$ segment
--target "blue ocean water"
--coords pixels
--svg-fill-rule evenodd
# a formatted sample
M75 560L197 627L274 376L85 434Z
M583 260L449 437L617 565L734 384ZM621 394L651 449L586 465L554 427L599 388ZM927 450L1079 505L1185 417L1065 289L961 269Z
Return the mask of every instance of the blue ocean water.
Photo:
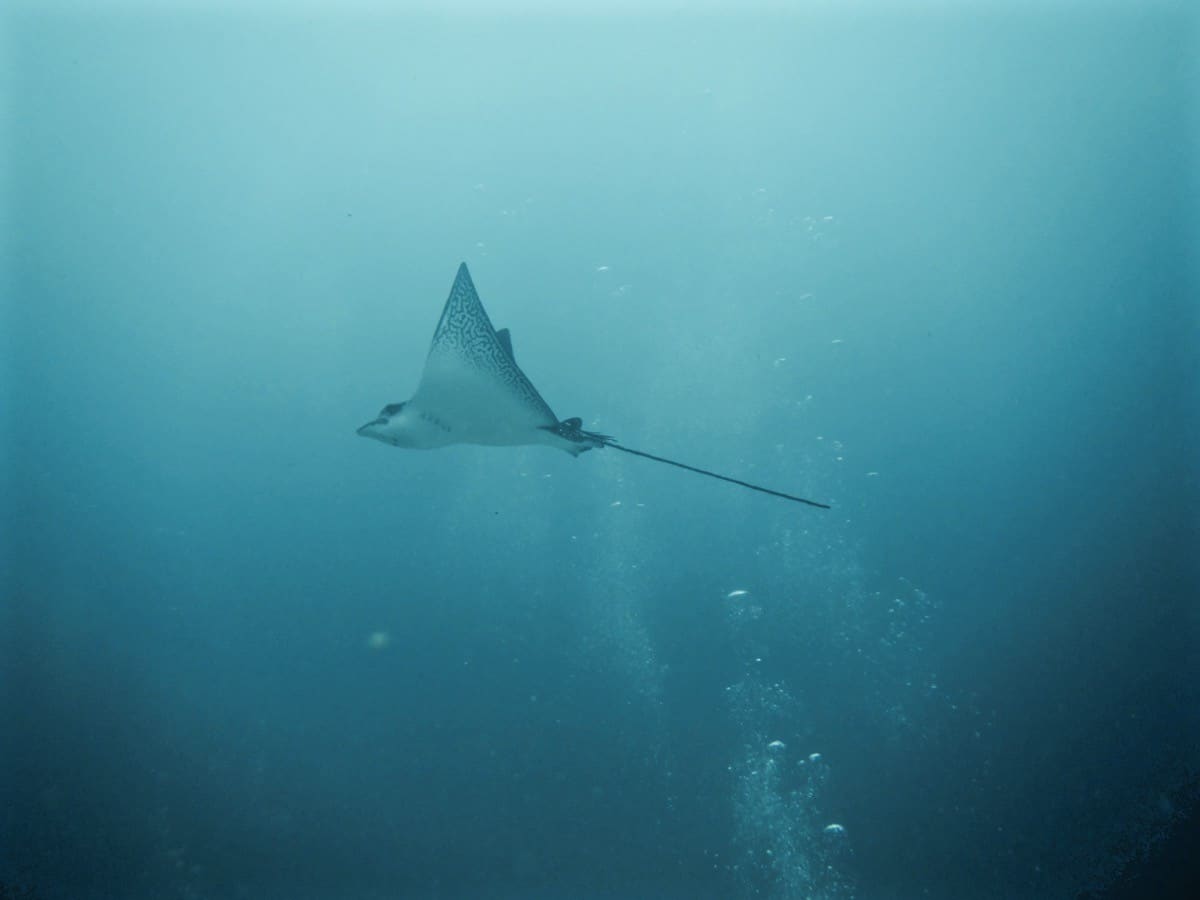
M2 14L5 154L0 585L0 895L46 898L1055 898L1109 890L1189 813L1200 759L1197 232L1198 24L1187 3L1078 6L671 7L559 13L533 8L251 5L203 10L18 3ZM558 414L651 452L834 505L814 510L605 449L578 457L539 447L401 451L355 437L354 428L412 393L456 266L465 259L495 325L512 329L517 359Z

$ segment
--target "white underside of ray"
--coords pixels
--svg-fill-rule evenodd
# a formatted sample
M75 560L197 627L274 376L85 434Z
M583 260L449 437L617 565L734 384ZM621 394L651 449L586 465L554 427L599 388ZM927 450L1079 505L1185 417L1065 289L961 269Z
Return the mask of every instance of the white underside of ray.
M428 426L429 439L437 444L468 443L491 445L560 444L563 439L544 429L558 425L558 419L500 341L476 293L466 268L461 266L439 322L418 388L405 410L419 416Z
M475 369L448 355L435 358L432 354L424 370L418 390L408 405L415 412L432 419L431 424L444 429L449 443L471 443L493 445L512 445L549 443L550 434L541 429L556 426L557 420L515 392L505 383Z

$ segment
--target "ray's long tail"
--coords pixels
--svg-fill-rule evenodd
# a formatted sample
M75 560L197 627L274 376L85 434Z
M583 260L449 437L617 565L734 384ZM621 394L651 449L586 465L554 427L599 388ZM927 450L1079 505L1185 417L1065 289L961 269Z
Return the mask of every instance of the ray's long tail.
M631 454L731 483L756 491L822 509L831 509L830 505L782 492L679 462L622 445L610 436L594 435L594 437L603 438L603 445Z

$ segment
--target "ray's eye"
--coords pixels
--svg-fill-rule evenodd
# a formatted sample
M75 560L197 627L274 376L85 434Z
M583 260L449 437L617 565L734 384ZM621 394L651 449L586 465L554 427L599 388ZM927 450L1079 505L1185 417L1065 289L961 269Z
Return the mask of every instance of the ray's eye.
M380 415L385 418L392 416L400 412L404 405L404 403L392 403L394 404L389 404L383 408Z

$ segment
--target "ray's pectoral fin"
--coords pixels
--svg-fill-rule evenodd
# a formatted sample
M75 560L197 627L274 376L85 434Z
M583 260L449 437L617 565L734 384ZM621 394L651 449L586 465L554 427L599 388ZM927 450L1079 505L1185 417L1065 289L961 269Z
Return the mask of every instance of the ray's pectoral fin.
M574 446L565 448L575 457L588 450L612 444L616 440L611 436L584 430L582 426L582 419L578 417L573 417L561 421L552 426L541 426L544 430L549 431L569 442Z

